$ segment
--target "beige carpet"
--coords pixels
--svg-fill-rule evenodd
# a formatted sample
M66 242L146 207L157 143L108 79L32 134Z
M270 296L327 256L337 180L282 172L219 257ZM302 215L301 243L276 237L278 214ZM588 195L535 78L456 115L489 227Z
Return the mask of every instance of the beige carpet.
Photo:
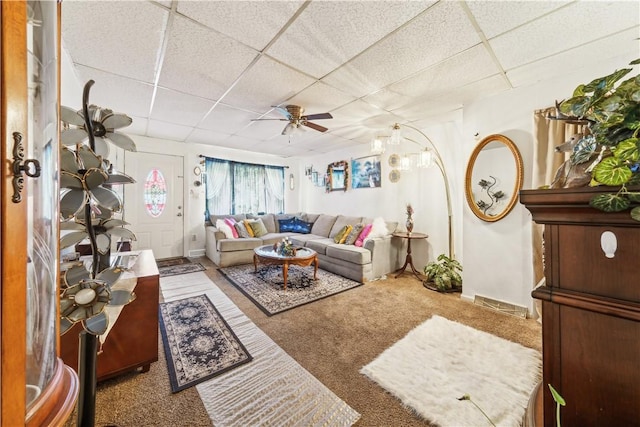
M356 426L428 426L395 398L360 373L360 369L414 328L435 314L473 327L541 351L541 326L534 320L526 320L493 311L461 300L459 294L442 294L425 289L420 282L410 276L371 282L352 290L271 317L267 316L219 273L210 260L203 258L193 259L207 267L206 273L257 326L274 340L278 345L345 402L362 415ZM212 425L194 387L171 395L163 350L159 347L159 361L153 364L150 372L143 374L130 374L99 384L96 407L96 426L207 426ZM67 425L75 426L75 417Z

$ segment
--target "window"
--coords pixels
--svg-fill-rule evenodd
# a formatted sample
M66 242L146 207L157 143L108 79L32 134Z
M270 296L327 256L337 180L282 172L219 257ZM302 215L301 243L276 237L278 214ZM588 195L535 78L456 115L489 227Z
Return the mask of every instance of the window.
M212 158L206 158L205 162L206 180L206 216L215 215L268 212L273 213L282 213L284 209L284 167L244 163Z

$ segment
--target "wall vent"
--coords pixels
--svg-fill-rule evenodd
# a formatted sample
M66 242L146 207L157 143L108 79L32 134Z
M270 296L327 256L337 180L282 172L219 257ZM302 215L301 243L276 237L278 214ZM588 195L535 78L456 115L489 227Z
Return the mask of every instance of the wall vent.
M520 306L514 304L501 301L482 296L476 295L474 298L474 303L481 306L493 309L494 310L511 315L522 318L526 318L528 311L526 307Z

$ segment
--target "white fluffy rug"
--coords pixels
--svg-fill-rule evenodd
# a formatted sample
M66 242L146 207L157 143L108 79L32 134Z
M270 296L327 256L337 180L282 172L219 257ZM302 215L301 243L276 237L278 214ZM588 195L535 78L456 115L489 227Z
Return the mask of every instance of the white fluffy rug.
M537 351L439 316L434 316L411 331L402 339L386 350L370 363L361 369L362 373L381 386L426 420L441 426L487 426L492 425L471 402L457 400L467 393L498 426L517 426L521 424L530 394L541 378L541 354Z
M300 365L262 331L202 272L159 278L163 299L169 301L204 294L208 296L228 324L253 357L252 361L195 386L215 427L258 426L350 426L359 419L360 415Z

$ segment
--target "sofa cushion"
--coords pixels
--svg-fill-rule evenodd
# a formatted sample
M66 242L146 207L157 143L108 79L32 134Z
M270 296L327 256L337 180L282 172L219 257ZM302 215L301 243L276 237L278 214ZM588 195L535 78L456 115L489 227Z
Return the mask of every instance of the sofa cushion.
M338 215L334 224L333 225L328 237L334 238L338 232L342 230L344 226L349 225L353 226L354 225L361 222L362 218L360 217L354 217L348 216Z
M345 225L333 238L334 242L338 244L343 244L351 231L353 227L350 225Z
M289 238L295 246L306 246L307 242L314 240L322 239L326 237L324 237L311 234L306 234L292 233L290 237Z
M252 237L249 233L243 221L239 222L235 222L237 223L233 225L238 233L238 237L241 238L248 238Z
M277 232L276 225L275 215L273 214L255 215L248 214L247 217L249 219L261 219L266 229L267 234L268 233L273 233Z
M241 239L224 239L217 241L217 247L218 251L223 252L241 251L246 250L251 250L263 244L263 240L256 238L245 238Z
M354 245L355 242L363 229L365 225L363 223L359 223L354 225L351 231L344 241L344 244L349 245Z
M320 214L316 220L313 224L313 226L311 230L311 234L326 237L330 237L330 232L337 218L337 217L332 215Z
M313 224L317 220L320 215L321 214L313 214L305 213L301 213L298 217L304 221L308 222Z
M357 247L362 247L364 243L364 241L368 236L370 233L372 226L372 224L366 224L360 234L357 238L354 244Z
M351 245L337 245L335 244L327 246L325 254L330 257L339 259L360 265L367 264L372 262L371 253L369 250Z
M398 225L398 221L385 221L386 227L389 234L390 234L396 231ZM363 223L366 224L370 224L374 222L374 218L363 218Z
M224 219L218 219L215 224L215 227L224 233L226 239L234 239L235 237L233 232L231 228L228 224Z
M383 237L390 234L388 230L385 222L383 218L379 217L374 219L371 230L367 238L371 239L372 238Z
M251 222L256 220L249 220L247 219L242 221L248 233L251 238L255 237L253 230L250 225Z
M279 225L280 221L285 220L289 220L293 219L297 215L293 214L274 214L275 225L276 231L274 232L280 232L283 230L280 230Z
M235 225L236 221L232 218L225 218L224 221L230 228L233 234L234 239L239 237L239 235L236 229L235 230Z
M253 232L254 237L258 238L263 236L269 233L269 232L261 218L257 218L259 219L250 220L248 224L251 228Z
M280 242L282 242L283 238L288 237L295 235L295 233L284 232L282 233L269 233L262 236L261 235L261 239L265 245L272 244ZM299 246L304 246L302 245L296 245Z
M296 218L292 217L288 219L279 219L277 220L278 224L278 228L279 232L290 232L294 231L295 224Z
M315 250L318 254L322 254L322 255L326 254L326 248L331 245L335 245L333 239L329 238L320 238L316 239L307 241L305 247Z

